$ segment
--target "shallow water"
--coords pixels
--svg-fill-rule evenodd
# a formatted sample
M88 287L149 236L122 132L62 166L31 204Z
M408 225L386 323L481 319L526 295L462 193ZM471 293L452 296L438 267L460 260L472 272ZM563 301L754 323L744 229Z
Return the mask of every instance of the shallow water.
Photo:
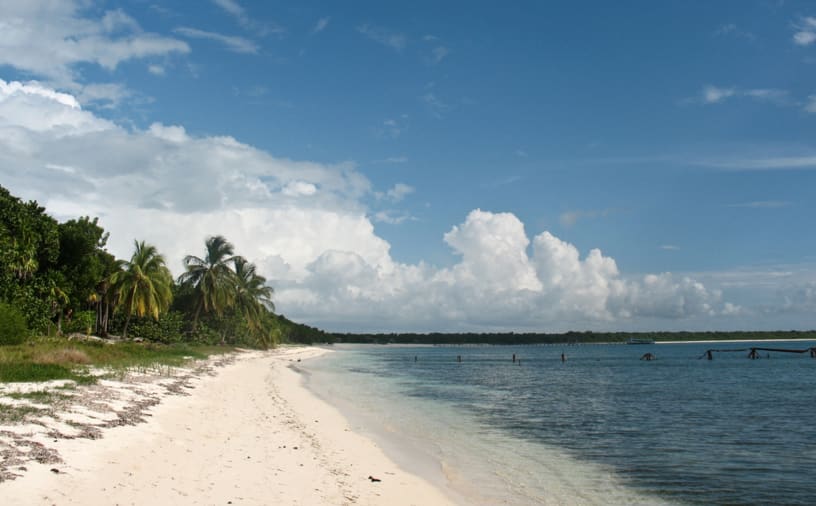
M805 354L771 353L759 360L746 359L747 352L715 354L713 360L698 359L707 348L730 349L753 346L745 343L692 344L469 347L402 347L380 346L337 347L338 351L309 364L311 387L351 414L367 429L397 443L390 450L403 453L409 467L438 466L455 492L472 504L814 504L816 496L812 481L816 474L816 393L816 361ZM781 343L753 343L757 346L804 349L816 344L811 342ZM642 361L638 359L644 352L656 353L657 361ZM521 366L510 359L514 352L521 360Z

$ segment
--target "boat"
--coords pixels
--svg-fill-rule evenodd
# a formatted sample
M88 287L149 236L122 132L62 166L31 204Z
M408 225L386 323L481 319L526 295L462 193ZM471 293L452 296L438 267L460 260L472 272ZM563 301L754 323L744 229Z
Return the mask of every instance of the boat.
M626 344L634 345L647 344L653 344L655 343L654 339L644 338L636 338L630 337L626 342Z

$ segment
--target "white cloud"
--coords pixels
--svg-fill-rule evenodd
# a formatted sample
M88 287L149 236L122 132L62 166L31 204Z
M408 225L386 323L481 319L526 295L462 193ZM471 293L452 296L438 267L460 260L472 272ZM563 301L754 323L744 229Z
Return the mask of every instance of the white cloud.
M721 88L709 85L703 88L703 99L705 103L718 103L727 98L734 96L736 92L734 88Z
M388 137L394 139L399 137L407 127L407 115L401 115L400 117L394 118L389 118L384 120L381 127L377 128L377 135L381 137Z
M718 37L733 37L745 39L751 41L755 40L756 36L752 33L741 29L734 23L729 23L721 26L714 31L714 35Z
M315 184L301 181L293 181L288 183L283 187L282 192L284 195L292 197L311 196L318 192Z
M190 48L184 41L142 31L135 21L121 10L108 11L100 18L87 17L83 8L85 2L66 0L57 2L46 0L28 0L24 2L0 2L0 65L9 65L62 86L74 85L81 77L76 65L82 63L92 63L108 70L114 70L122 62L134 59L189 53Z
M230 51L240 53L254 54L258 52L259 48L257 44L252 41L242 37L236 36L230 36L188 27L178 27L173 31L189 38L193 38L209 40L221 43Z
M151 74L159 76L164 76L166 72L165 67L161 65L152 64L148 66L148 70Z
M433 92L428 92L420 97L420 100L424 103L431 114L438 119L442 119L446 113L450 110L450 106L439 98Z
M448 48L444 46L437 46L431 51L432 57L432 63L439 63L451 52Z
M278 158L227 136L197 136L182 127L155 123L146 130L128 130L82 109L74 98L39 85L0 82L0 180L16 196L37 200L61 220L83 215L97 216L111 236L107 247L118 257L130 256L133 238L156 244L177 275L184 255L201 253L205 236L223 234L275 284L277 308L289 317L339 330L363 329L375 325L379 330L548 329L624 326L637 317L682 320L734 313L718 292L691 278L664 273L628 280L621 275L614 260L594 249L582 259L576 247L544 231L530 240L521 221L512 214L475 210L442 237L457 258L450 267L398 263L392 258L389 243L377 235L363 200L373 194L370 182L350 164L329 165ZM372 219L388 224L412 218L384 211ZM412 189L405 184L392 187L391 198L402 198Z
M789 102L789 93L785 90L765 88L753 89L741 89L734 87L725 88L709 85L703 87L701 97L701 101L706 104L713 104L720 103L730 98L745 97L758 101L770 102L779 105L787 105Z
M812 17L804 17L795 26L796 31L793 36L793 40L796 45L804 46L808 46L816 42L816 18Z
M769 209L787 207L791 205L791 202L786 201L770 200L764 201L756 201L729 205L731 207L755 208L760 209Z
M416 218L406 213L389 210L375 212L373 216L375 222L397 225L401 224L407 221L416 221Z
M405 156L393 156L381 160L377 160L374 162L393 164L401 164L409 162L409 158Z
M394 202L398 202L404 199L408 195L414 192L416 190L413 187L404 183L396 183L393 187L386 192L386 197Z
M244 8L234 0L212 0L214 4L221 8L228 13L233 16L237 18L245 18L246 14Z
M660 249L668 251L678 251L680 248L678 246L669 244L665 244L660 246Z
M816 95L809 95L806 103L804 109L807 112L812 113L816 113Z
M252 18L247 14L246 9L234 0L211 0L214 4L235 18L239 25L245 29L253 32L261 36L265 36L271 34L281 34L285 33L286 29L279 25L269 22L261 22Z
M603 210L574 210L565 212L560 215L559 220L562 226L569 228L575 225L580 219L594 219L608 216L617 210L613 209L605 209Z
M388 47L396 51L401 52L407 46L407 39L405 35L400 33L389 30L381 27L371 26L367 24L364 24L357 27L357 31L370 39Z
M134 93L122 84L114 83L97 83L82 86L79 92L78 96L81 103L87 105L94 105L106 108L116 108L126 99L133 97Z
M738 159L712 160L702 161L696 162L700 165L717 168L731 170L779 170L802 169L816 169L816 156L810 155L803 156L765 157Z
M326 29L330 21L330 17L325 17L318 19L318 20L310 33L316 34L321 32Z

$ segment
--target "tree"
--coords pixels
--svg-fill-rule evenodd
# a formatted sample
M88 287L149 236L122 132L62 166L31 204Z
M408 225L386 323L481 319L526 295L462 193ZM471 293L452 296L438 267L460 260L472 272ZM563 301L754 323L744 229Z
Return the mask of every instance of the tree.
M232 305L235 297L235 274L230 268L230 263L236 259L233 255L234 247L221 235L207 238L205 242L206 254L204 259L191 255L184 257L184 263L186 270L178 279L179 284L192 286L195 293L195 306L192 330L196 331L201 312L223 315L224 310Z
M263 322L263 314L268 310L274 310L274 305L271 299L273 289L266 284L266 278L256 273L256 266L240 256L234 258L235 286L234 304L236 309L244 318L250 330L256 332L260 330Z
M140 317L149 315L158 320L160 314L167 311L172 300L172 276L166 266L164 257L158 253L155 247L144 242L135 241L135 252L129 262L121 261L121 269L113 274L110 281L114 294L126 316L123 332L123 337L127 337L127 331L131 317L134 313Z
M96 218L83 217L78 219L59 224L60 248L59 252L58 267L63 276L63 289L69 300L69 309L75 313L95 304L96 289L100 282L112 273L108 271L114 264L114 257L104 250L109 235L99 226Z
M47 300L52 286L53 279L50 272L56 265L59 253L59 235L57 222L45 213L45 209L41 207L34 201L25 202L13 196L0 185L0 301L5 301L13 305L24 314L30 329L37 331L44 331L50 320L50 305Z

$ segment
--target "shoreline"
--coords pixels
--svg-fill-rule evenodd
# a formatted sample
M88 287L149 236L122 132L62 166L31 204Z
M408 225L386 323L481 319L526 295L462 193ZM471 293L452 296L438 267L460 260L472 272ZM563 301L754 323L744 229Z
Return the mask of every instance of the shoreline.
M134 420L135 425L112 424L101 429L91 438L79 436L52 439L53 432L28 433L31 448L49 448L52 458L37 462L35 458L6 466L18 477L0 482L0 495L11 504L83 504L88 505L169 503L184 504L309 504L320 505L385 504L401 506L455 504L443 490L397 466L374 441L353 431L347 419L334 407L307 390L295 363L329 351L313 347L286 348L263 352L245 352L234 355L234 360L203 373L183 377L182 395L162 394L134 382L121 382L123 390L138 391L136 400L146 404L140 413L146 421ZM85 414L82 409L71 407L57 414L65 426L72 415ZM8 429L16 426L1 426L0 447L8 446ZM18 437L24 437L32 427L18 425Z

